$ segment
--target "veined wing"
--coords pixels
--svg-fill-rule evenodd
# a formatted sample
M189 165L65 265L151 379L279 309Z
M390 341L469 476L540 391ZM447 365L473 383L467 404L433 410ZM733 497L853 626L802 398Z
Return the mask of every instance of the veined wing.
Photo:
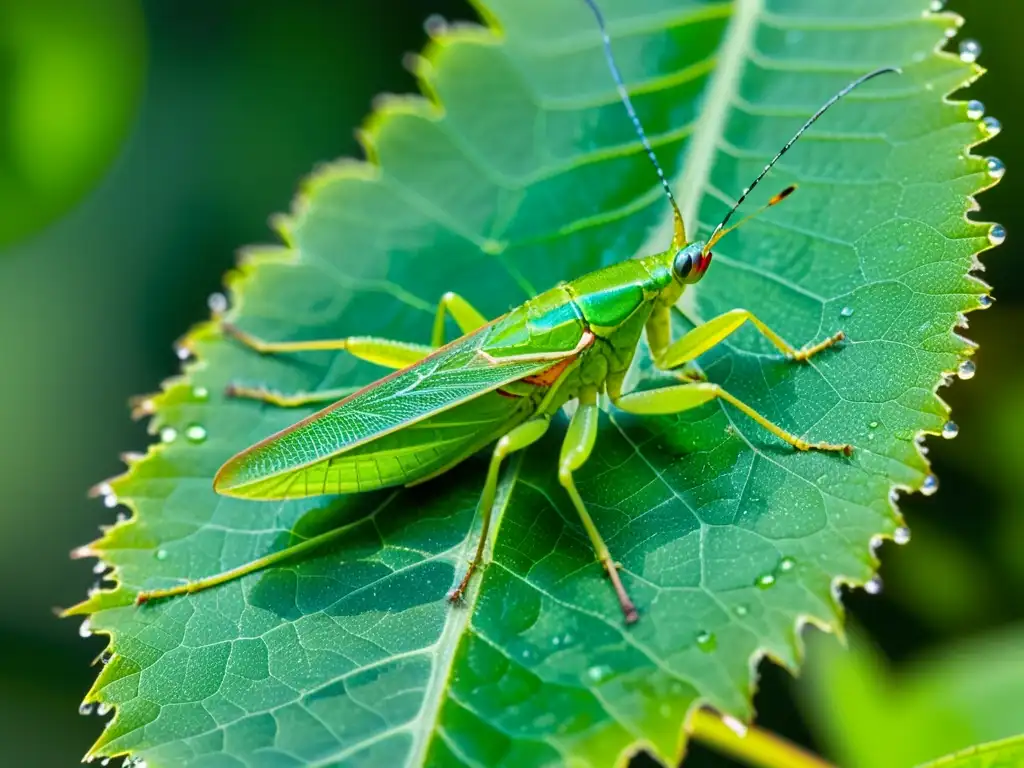
M395 372L232 457L221 468L214 480L214 489L225 495L253 498L281 498L280 493L287 487L290 496L300 490L289 483L270 482L306 469L448 410L516 381L541 372L553 364L552 360L526 361L494 359L481 354L496 324L492 323L441 348L417 363ZM326 492L313 483L303 495L316 495ZM271 497L262 494L278 489Z
M535 410L536 402L528 398L504 396L496 392L488 392L400 429L388 432L310 464L253 481L229 491L230 495L256 499L290 499L317 495L364 492L417 482L444 471L492 442L529 417Z

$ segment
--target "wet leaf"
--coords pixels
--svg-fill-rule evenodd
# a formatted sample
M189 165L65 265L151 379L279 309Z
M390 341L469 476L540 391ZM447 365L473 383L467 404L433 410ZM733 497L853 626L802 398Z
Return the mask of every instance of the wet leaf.
M711 405L675 418L629 419L611 411L578 484L641 610L642 621L628 629L554 472L559 432L508 463L489 565L461 608L444 600L475 542L474 514L485 456L414 490L282 503L247 502L215 496L210 479L226 457L304 415L224 398L230 381L294 392L373 381L382 370L330 352L262 358L224 339L213 322L185 339L196 360L141 408L163 442L101 490L132 509L132 517L82 551L114 566L117 585L75 609L112 638L112 656L87 699L118 707L93 754L133 753L156 765L610 765L641 744L669 763L681 752L685 714L700 702L749 719L753 660L766 655L795 668L802 653L797 629L807 621L838 629L837 584L868 581L876 563L869 543L902 525L889 491L920 488L929 470L915 439L940 432L949 415L935 388L972 350L953 330L964 312L986 305L986 286L969 275L988 240L988 225L967 221L975 193L995 182L985 159L968 153L987 133L965 106L944 97L980 73L976 66L935 50L960 20L926 13L927 0L771 0L765 3L608 0L604 4L625 78L694 230L706 236L734 198L808 114L853 77L879 65L902 65L905 74L871 83L826 116L782 162L749 210L789 182L802 184L794 198L721 242L710 274L679 308L678 327L744 306L799 347L844 328L850 342L802 366L786 362L755 332L746 328L699 361L708 376L792 432L856 445L854 457L795 453L730 406ZM267 339L294 340L366 333L424 343L438 297L455 289L493 317L562 279L669 245L668 207L615 94L593 20L579 1L493 0L481 5L494 26L438 28L418 70L435 101L400 97L381 104L363 133L370 163L341 162L310 179L292 215L278 222L286 246L250 250L230 282L230 320ZM135 593L216 573L345 523L352 531L315 554L187 598L133 608Z

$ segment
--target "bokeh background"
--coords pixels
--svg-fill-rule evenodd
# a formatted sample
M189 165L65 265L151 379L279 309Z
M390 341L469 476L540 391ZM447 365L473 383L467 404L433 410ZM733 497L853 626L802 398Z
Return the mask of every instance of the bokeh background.
M56 620L52 609L77 603L94 579L90 561L70 561L68 551L92 539L117 513L85 495L87 487L121 470L119 452L142 449L148 440L141 425L129 421L125 402L178 370L171 343L192 324L208 315L206 302L242 245L274 241L267 216L287 209L299 179L321 162L358 152L353 134L379 92L409 92L415 85L400 60L425 42L423 20L433 12L454 20L475 18L465 0L300 0L249 4L240 0L0 0L0 512L0 751L4 765L74 766L103 726L101 718L77 714L103 643L79 638L77 622ZM1024 357L1019 353L1024 321L1024 226L1020 207L1024 144L1017 139L1024 116L1024 61L1018 50L1024 3L954 0L949 6L968 18L962 35L982 42L981 63L992 71L968 91L1004 124L1003 133L979 151L1003 158L1010 170L1000 186L982 196L983 218L1007 225L1009 241L985 257L996 305L971 317L969 336L980 343L976 378L942 391L962 429L957 440L928 442L941 491L901 502L914 534L911 547L883 547L883 595L849 594L850 650L810 630L810 663L798 681L767 666L756 701L762 723L849 767L899 768L977 741L1024 732L1024 464ZM687 766L724 766L732 764L697 747Z

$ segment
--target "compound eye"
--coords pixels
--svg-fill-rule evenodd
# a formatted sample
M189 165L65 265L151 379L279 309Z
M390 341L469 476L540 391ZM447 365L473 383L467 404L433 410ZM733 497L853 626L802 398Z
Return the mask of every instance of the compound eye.
M673 263L673 269L678 279L685 280L689 275L693 269L695 264L693 253L691 249L687 248L677 253Z

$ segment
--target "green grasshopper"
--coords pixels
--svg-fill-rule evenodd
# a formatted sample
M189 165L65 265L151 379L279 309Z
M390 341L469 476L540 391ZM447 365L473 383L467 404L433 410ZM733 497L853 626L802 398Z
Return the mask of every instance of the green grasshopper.
M850 444L809 441L785 431L719 385L679 371L749 321L791 361L805 361L845 338L842 331L803 349L796 349L747 309L735 309L701 324L677 340L671 338L670 314L686 287L702 279L711 263L713 245L746 220L728 229L728 222L750 192L808 128L833 104L865 81L895 69L878 69L852 82L823 105L782 148L737 201L707 241L687 242L682 216L671 189L635 111L614 58L606 26L594 0L585 0L597 19L607 62L627 113L663 187L674 214L674 236L669 250L609 266L552 288L494 320L488 320L459 295L447 293L438 305L429 346L371 337L292 342L266 342L226 323L223 332L261 355L335 349L396 371L356 391L321 391L290 396L233 386L228 393L287 408L335 400L331 405L228 459L212 482L217 493L246 499L273 500L366 492L394 486L413 486L437 477L495 442L476 513L482 517L479 542L461 580L447 597L460 601L484 555L502 462L511 453L525 449L545 435L558 411L573 399L578 403L565 435L558 464L558 478L577 511L597 557L607 573L627 623L635 622L639 615L620 579L616 564L575 486L574 475L593 452L598 430L599 395L605 393L614 407L633 414L675 414L720 399L796 449L851 454ZM137 603L202 590L266 567L319 545L332 531L226 572L172 588L139 593ZM655 366L676 373L678 383L653 390L623 392L625 376L644 332ZM465 335L444 345L445 322L449 315ZM769 201L758 213L784 200L795 188L789 187Z

